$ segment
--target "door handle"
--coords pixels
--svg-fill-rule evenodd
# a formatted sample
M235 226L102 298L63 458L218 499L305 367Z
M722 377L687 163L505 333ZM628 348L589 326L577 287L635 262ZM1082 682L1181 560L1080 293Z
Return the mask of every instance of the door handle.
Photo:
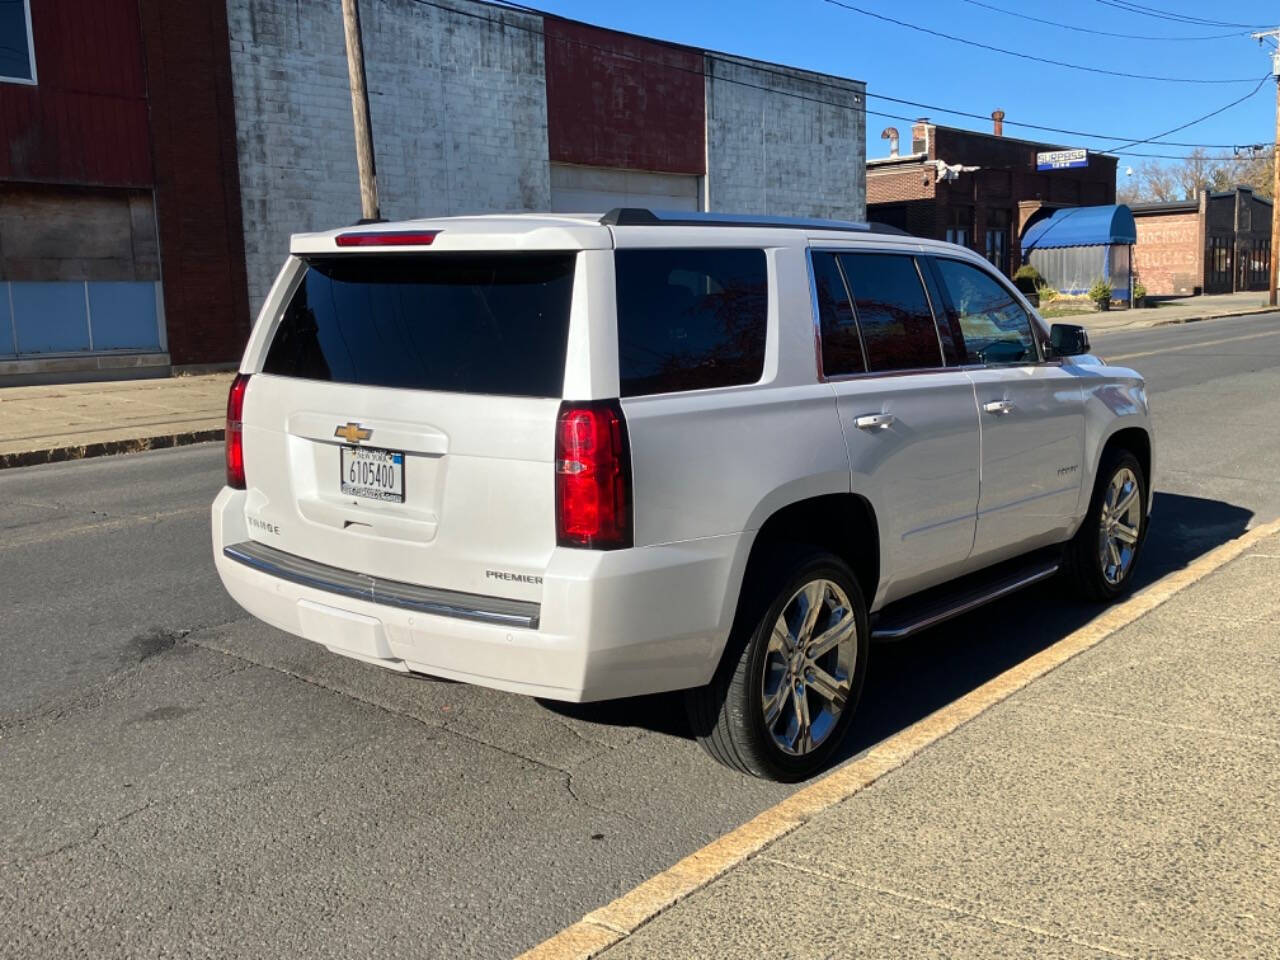
M983 405L983 410L988 413L999 415L1010 413L1014 407L1013 401L1005 399L986 402Z
M886 429L894 423L895 419L894 415L886 413L876 414L863 415L856 418L854 422L856 427L860 429Z

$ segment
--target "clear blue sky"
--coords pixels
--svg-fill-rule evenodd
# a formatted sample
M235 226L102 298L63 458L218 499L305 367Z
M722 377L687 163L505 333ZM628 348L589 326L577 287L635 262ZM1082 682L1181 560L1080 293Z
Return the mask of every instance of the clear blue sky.
M1249 27L1203 25L1139 15L1098 0L917 0L841 0L855 7L942 32L1035 56L1135 74L1206 79L1252 78L1249 83L1189 84L1106 76L1019 59L922 33L818 0L614 0L530 0L530 6L598 25L866 81L869 92L987 115L998 106L1006 111L1006 134L1098 149L1150 137L1245 96L1271 67L1270 57L1248 35ZM1269 79L1249 101L1165 139L1206 144L1272 143L1275 129L1275 85ZM1251 0L1214 4L1182 0L1131 0L1141 6L1178 16L1248 25L1280 25L1280 4ZM989 131L990 122L874 99L868 100L868 156L886 156L888 144L878 137L883 127L896 124L907 137L906 122L875 115L928 116L939 123ZM1134 40L1092 35L1022 19L991 7L1098 31L1156 37L1234 36L1204 40ZM1119 135L1120 140L1100 140L1041 132L1009 124L1021 120L1080 131ZM1189 147L1142 145L1121 152L1120 170L1143 161L1138 153L1184 155Z

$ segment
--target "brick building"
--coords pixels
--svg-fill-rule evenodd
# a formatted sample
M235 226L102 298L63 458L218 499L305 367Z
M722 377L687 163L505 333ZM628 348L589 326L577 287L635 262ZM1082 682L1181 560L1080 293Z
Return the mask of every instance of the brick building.
M1131 205L1137 228L1137 243L1133 251L1137 277L1151 296L1175 296L1268 289L1269 279L1272 202L1254 195L1249 187L1220 192L1203 191L1195 200Z
M1037 171L1036 154L1069 148L1003 136L1003 111L994 111L992 134L937 125L922 119L911 126L910 152L900 151L898 130L890 127L881 136L890 141L890 156L867 161L867 207L870 220L899 227L914 235L960 243L984 255L1001 270L1011 275L1021 263L1019 238L1033 216L1043 208L1113 204L1115 200L1116 157L1089 153L1086 167Z
M287 250L290 233L350 224L361 215L340 4L287 0L100 0L12 0L0 4L0 140L0 295L0 343L0 384L16 375L88 376L234 361ZM865 85L861 82L690 48L472 0L360 0L367 78L382 214L388 218L527 210L592 211L627 205L865 219ZM27 56L10 55L7 39L18 27Z
M240 350L248 325L228 48L206 40L227 33L222 6L195 0L102 0L89 4L66 0L11 0L0 7L0 187L0 383L34 375L69 379L109 375L111 371L164 372L170 365L226 360Z

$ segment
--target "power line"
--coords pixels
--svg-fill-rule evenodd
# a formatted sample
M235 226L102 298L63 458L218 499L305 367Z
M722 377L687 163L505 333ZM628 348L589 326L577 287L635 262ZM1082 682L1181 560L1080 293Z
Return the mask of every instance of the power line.
M709 76L703 70L683 67L667 62L659 63L637 55L625 53L615 48L567 37L559 37L552 40L603 53L618 59L704 77ZM713 80L836 108L858 110L857 105L821 98L720 75L710 75ZM498 26L514 29L548 39L544 30L453 7L433 0L412 0L413 3ZM988 115L868 92L864 96L942 113L989 121ZM1119 135L1091 133L1005 119L1006 124L1090 139L1112 140L1123 139ZM1153 137L1138 142L1164 146L1201 147L1211 149L1232 149L1235 144L1207 144L1159 141ZM793 81L793 74L753 62L750 69ZM541 16L554 16L538 9L504 0L503 6L516 11ZM864 104L862 111L868 115L910 123L917 119L866 109ZM814 85L857 96L857 92L835 83L814 79ZM1126 155L1168 159L1186 159L1182 156L1126 153ZM1215 111L1214 116L1242 101L1237 100ZM713 60L718 59L713 52L699 51ZM1194 120L1177 128L1182 129L1200 121Z
M1243 36L1247 31L1238 30L1226 33L1198 36L1171 37L1121 33L1098 30L1029 15L976 0L962 0L971 5L1028 21L1091 35L1130 40L1167 42L1196 41L1206 41Z
M1111 148L1109 152L1121 150L1130 147L1150 143L1160 138L1176 132L1220 114L1256 95L1271 76L1270 72L1262 76L1253 90L1248 94L1217 109L1185 123L1145 139L1133 141Z
M1130 73L1077 64L1040 57L1019 51L1002 48L949 34L873 12L840 0L823 0L829 4L853 12L915 31L981 49L1035 62L1072 69L1079 71L1131 79L1190 84L1227 84L1252 82L1252 78L1220 79L1176 77Z
M990 119L989 114L983 114L914 101L868 91L866 95L869 99L877 99L921 108L926 110L986 121ZM1030 129L1088 139L1107 140L1124 140L1123 135L1093 133L1020 121L1004 119L1005 125L1023 127ZM1153 140L1148 142L1164 146L1197 147L1209 149L1232 149L1236 144L1222 144Z
M1150 17L1167 21L1202 26L1221 27L1225 28L1232 27L1247 30L1257 29L1262 25L1233 23L1191 16L1148 6L1127 0L1097 0L1098 3L1131 13Z

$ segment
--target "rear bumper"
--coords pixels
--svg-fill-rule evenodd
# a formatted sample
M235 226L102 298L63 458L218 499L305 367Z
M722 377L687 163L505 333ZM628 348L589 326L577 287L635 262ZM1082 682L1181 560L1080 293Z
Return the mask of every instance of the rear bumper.
M244 609L273 626L321 644L332 651L395 670L419 672L533 696L576 702L632 696L701 685L710 680L729 632L745 555L743 536L717 537L681 544L617 551L555 550L544 576L541 604L384 583L295 557L251 540L244 517L245 492L225 488L212 507L214 561L225 588Z

